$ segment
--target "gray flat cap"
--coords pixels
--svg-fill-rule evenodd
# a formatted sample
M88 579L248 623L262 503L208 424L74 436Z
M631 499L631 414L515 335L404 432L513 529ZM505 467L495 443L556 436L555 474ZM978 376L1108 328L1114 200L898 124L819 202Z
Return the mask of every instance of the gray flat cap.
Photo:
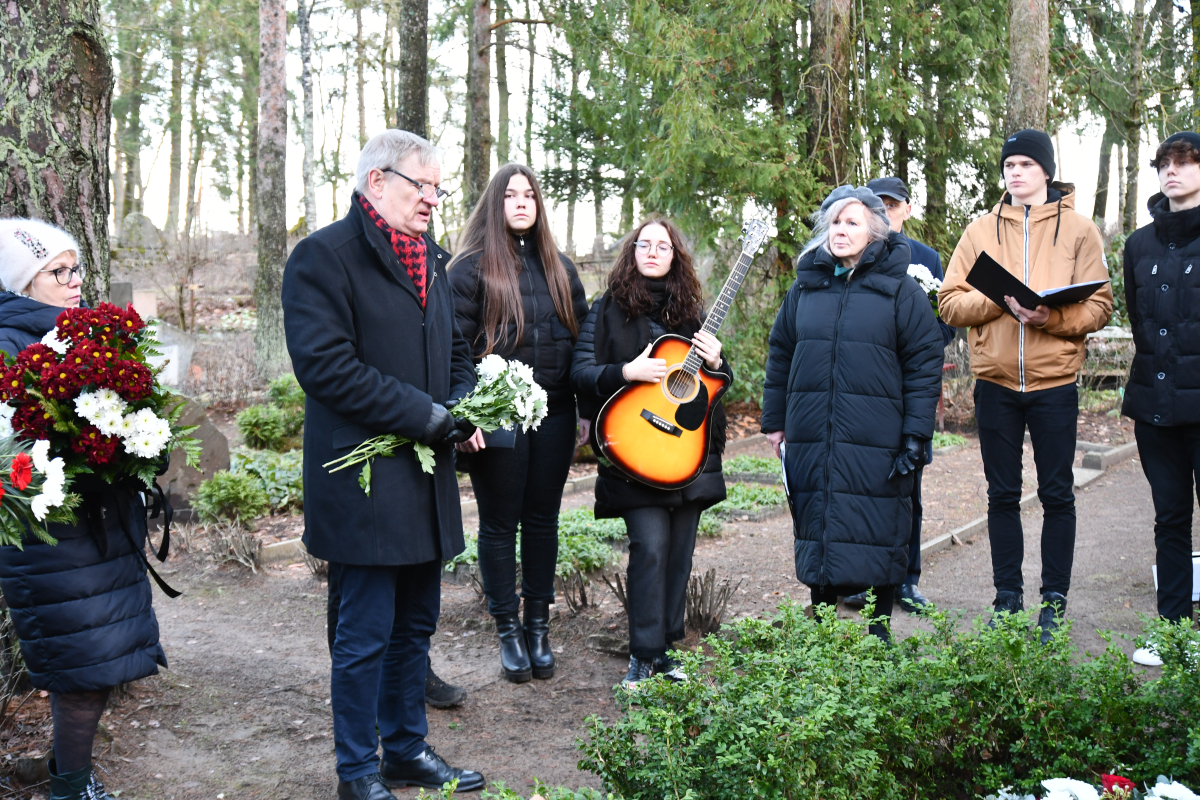
M834 189L823 202L821 206L821 212L825 211L835 203L845 199L855 199L887 220L886 209L880 197L867 187L857 187L850 185L843 185Z

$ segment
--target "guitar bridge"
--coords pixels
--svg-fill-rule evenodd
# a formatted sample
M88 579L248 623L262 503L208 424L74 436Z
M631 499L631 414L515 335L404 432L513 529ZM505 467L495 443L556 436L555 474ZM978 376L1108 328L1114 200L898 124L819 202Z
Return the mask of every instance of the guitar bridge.
M645 409L641 410L641 416L658 429L676 437L681 437L683 430L677 426L663 418Z

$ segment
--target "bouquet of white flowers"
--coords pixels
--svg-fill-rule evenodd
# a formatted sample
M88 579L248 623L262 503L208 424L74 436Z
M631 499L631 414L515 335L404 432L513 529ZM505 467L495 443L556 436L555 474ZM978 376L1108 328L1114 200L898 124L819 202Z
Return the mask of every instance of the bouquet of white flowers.
M486 432L492 432L499 428L510 429L519 422L523 431L537 428L547 413L547 392L535 382L532 369L522 362L506 360L493 354L485 357L476 367L478 381L476 387L453 407L454 414L467 419L478 428ZM366 440L346 456L324 464L331 473L363 463L358 482L366 494L370 495L371 463L375 457L390 457L402 445L411 444L423 471L431 474L436 463L432 447L395 434L385 434Z
M938 294L942 285L942 281L934 277L928 268L919 264L910 264L907 270L908 275L912 276L928 297L935 314L940 317L938 306Z

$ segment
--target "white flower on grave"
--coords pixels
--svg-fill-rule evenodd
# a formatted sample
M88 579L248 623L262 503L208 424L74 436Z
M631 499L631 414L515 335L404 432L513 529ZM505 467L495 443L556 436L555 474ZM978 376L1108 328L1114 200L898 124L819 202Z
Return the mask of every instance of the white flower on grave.
M69 344L65 341L60 339L57 335L57 329L55 328L46 333L45 336L41 339L41 343L46 346L59 355L64 355L67 351Z

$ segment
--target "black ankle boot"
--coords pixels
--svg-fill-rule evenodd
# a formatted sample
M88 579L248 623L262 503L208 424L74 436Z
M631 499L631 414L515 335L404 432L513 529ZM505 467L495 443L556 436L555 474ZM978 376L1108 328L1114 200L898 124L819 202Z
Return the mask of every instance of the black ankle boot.
M1047 644L1051 639L1054 632L1060 625L1065 614L1066 600L1065 596L1056 592L1045 592L1042 597L1042 607L1039 614L1038 626L1041 631L1040 640L1043 645Z
M1012 614L1024 610L1023 601L1023 593L1019 591L998 590L993 603L994 612L992 618L989 622L987 627L992 628L996 626L997 615L1004 613Z
M57 766L55 760L51 759L48 766L50 777L50 800L111 800L111 796L106 792L103 786L96 778L91 766L67 774L57 774Z
M528 682L533 675L528 652L526 648L524 633L518 613L496 615L495 620L500 643L500 650L502 673L507 680L516 683Z
M548 679L555 675L555 660L548 637L549 619L549 601L524 599L524 634L533 678Z

